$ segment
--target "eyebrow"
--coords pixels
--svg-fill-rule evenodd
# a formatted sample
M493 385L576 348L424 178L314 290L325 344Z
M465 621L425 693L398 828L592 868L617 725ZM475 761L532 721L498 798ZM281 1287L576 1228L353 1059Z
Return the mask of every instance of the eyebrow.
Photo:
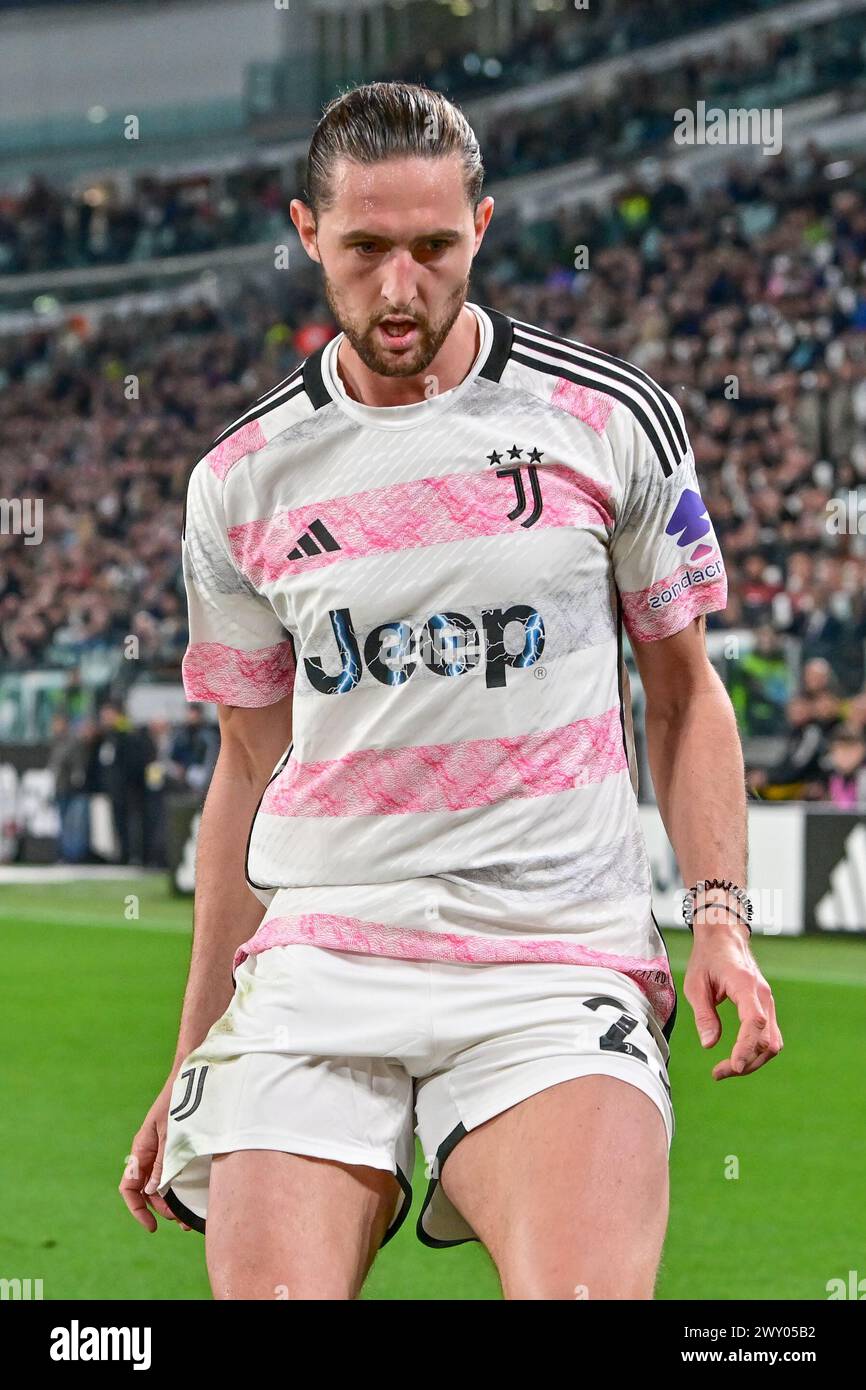
M362 229L356 229L343 234L340 240L346 243L355 240L372 240L389 242L389 238L379 233ZM463 234L455 229L442 229L425 233L413 239L416 241L422 241L436 239L455 241L459 240Z

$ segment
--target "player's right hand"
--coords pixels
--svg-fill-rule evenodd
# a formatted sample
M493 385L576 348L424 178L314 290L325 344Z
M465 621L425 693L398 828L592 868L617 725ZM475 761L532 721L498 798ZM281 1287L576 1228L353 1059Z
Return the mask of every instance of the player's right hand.
M725 999L731 1000L737 1009L740 1025L730 1058L718 1061L712 1072L714 1081L750 1074L778 1055L783 1047L772 991L751 951L749 941L741 922L728 926L694 925L694 944L682 989L694 1012L696 1024L703 1048L716 1047L724 1031L716 1007Z
M177 1220L156 1188L160 1180L170 1102L174 1079L172 1074L154 1102L133 1141L118 1190L132 1215L151 1233L157 1230L157 1222L151 1208L167 1220ZM180 1222L182 1229L189 1231L191 1227Z

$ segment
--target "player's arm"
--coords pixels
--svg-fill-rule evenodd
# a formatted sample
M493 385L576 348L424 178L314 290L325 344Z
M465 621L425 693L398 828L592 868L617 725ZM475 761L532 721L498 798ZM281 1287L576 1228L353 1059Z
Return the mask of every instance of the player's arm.
M208 701L217 705L221 745L199 827L196 857L196 900L192 950L175 1065L203 1040L209 1028L227 1010L232 991L231 963L237 947L254 933L264 914L263 907L245 881L246 840L265 784L292 740L292 694L295 683L295 647L269 600L252 585L232 549L225 510L224 479L205 458L193 469L188 488L182 551L190 638L182 663L183 692L190 701Z
M729 879L743 886L747 875L746 805L743 756L734 711L726 690L706 651L704 614L674 634L651 642L630 638L644 691L647 752L659 809L687 887L704 878Z
M631 641L644 689L647 750L658 805L686 887L706 877L745 884L747 863L747 815L742 751L733 708L723 684L707 656L703 614L679 632L654 642ZM726 996L737 1006L741 1027L730 1057L718 1062L713 1070L714 1080L754 1071L781 1051L782 1043L772 992L750 949L748 930L732 911L716 908L694 914L694 944L684 986L704 1048L717 1045L722 1032L716 1006Z
M231 966L236 947L253 935L266 911L250 889L245 878L245 855L248 832L263 790L292 738L292 694L264 708L217 707L222 741L201 817L196 850L194 921L192 952L173 1068L175 1073L185 1057L201 1042L214 1022L226 1011L233 993Z
M703 499L682 412L674 397L655 386L643 399L646 428L630 410L613 413L609 433L617 475L611 555L625 623L645 691L648 756L661 815L686 887L714 877L747 886L747 818L743 759L733 706L705 650L705 613L726 607L727 585L722 555ZM722 1032L715 1005L728 996L736 1004L741 1024L730 1058L715 1064L715 1080L752 1071L777 1054L782 1045L771 992L751 952L747 930L731 912L712 907L694 917L694 945L684 985L704 1047L715 1046Z
M292 737L292 694L264 708L218 707L221 745L205 801L197 839L193 943L175 1055L164 1084L133 1141L128 1162L119 1189L132 1215L152 1233L158 1225L149 1207L168 1220L176 1219L156 1189L160 1179L170 1099L174 1082L185 1058L203 1041L213 1023L227 1010L233 991L231 968L235 949L256 931L265 909L246 884L244 862L247 833L264 788Z
M200 823L197 851L193 952L177 1047L176 1065L203 1039L212 1023L226 1010L232 993L231 962L235 949L252 935L264 915L262 905L246 884L244 857L250 826L265 785L292 740L292 701L295 668L294 645L267 597L254 588L232 548L226 514L224 477L204 459L193 470L188 490L183 542L183 572L188 604L189 642L181 668L186 699L216 703L222 741Z
M201 818L197 844L193 943L175 1055L167 1078L135 1138L120 1191L133 1216L151 1232L157 1224L150 1207L167 1219L175 1219L155 1187L159 1184L172 1086L182 1063L227 1008L233 992L231 965L236 948L255 933L265 911L245 880L245 853L251 822L265 786L292 740L292 705L295 667L293 643L266 597L258 593L237 566L228 535L223 500L223 480L204 459L194 468L188 489L183 545L183 572L188 602L189 642L181 668L186 699L216 703L222 741Z
M161 1176L169 1107L174 1081L186 1057L203 1041L213 1023L226 1011L233 993L231 965L236 948L254 934L266 910L247 885L244 865L248 831L265 786L292 739L292 693L265 707L217 707L222 741L202 813L197 840L193 942L175 1055L165 1082L132 1143L130 1157L119 1189L132 1215L151 1233L158 1227L150 1207L169 1221L176 1219L156 1189Z

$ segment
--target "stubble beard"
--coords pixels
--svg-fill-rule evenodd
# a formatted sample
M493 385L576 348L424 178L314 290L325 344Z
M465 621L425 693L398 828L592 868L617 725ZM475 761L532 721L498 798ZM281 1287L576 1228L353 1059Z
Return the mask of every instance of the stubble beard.
M438 322L432 325L412 311L383 310L372 321L367 320L363 325L349 315L328 277L324 275L324 287L328 303L338 325L364 365L371 371L387 377L407 377L417 375L424 371L437 355L463 308L468 294L469 277L452 293ZM418 341L413 349L399 357L388 356L378 348L373 335L376 325L384 319L403 311L416 322L419 333Z

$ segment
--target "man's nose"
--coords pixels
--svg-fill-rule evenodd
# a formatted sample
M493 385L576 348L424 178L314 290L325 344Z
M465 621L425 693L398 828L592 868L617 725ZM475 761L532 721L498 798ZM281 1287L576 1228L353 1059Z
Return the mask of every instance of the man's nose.
M408 307L413 303L417 295L417 279L418 267L409 250L393 251L387 259L381 290L383 299L397 311L411 313Z

